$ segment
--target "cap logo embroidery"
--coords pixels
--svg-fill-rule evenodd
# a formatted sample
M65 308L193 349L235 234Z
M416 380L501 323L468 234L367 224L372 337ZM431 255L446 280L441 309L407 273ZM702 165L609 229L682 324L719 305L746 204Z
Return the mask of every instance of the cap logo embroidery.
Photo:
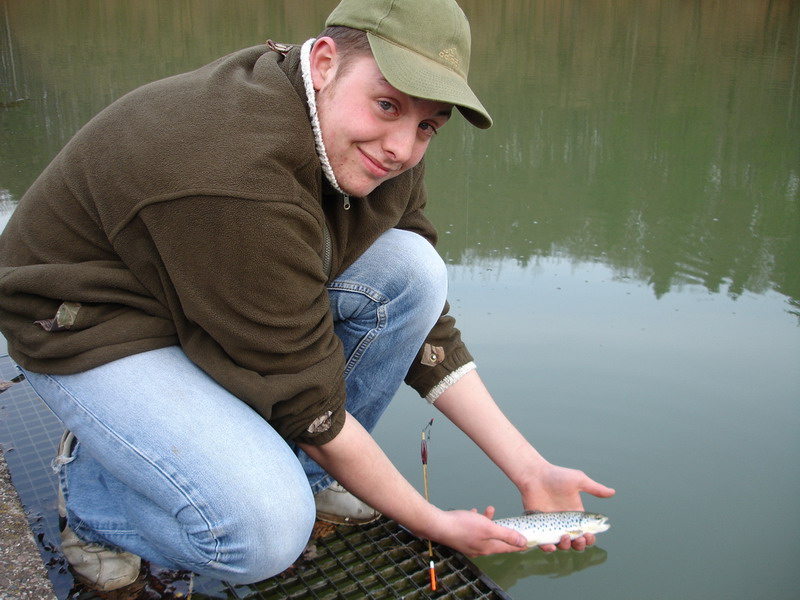
M454 68L459 69L460 59L455 48L448 48L440 51L439 56L445 61L451 64Z

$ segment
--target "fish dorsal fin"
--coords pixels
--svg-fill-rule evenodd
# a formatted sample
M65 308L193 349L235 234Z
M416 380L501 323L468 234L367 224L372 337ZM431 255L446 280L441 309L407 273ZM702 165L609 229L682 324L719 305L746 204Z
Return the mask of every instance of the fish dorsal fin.
M528 510L523 512L523 515L530 515L543 514L544 512L545 511L535 510Z

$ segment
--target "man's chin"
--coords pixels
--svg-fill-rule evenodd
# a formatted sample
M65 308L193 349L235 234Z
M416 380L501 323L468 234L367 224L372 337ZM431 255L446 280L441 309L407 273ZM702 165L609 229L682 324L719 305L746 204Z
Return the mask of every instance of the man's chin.
M383 182L381 181L375 182L365 183L354 185L343 184L339 182L340 189L350 196L355 197L365 197L376 189Z

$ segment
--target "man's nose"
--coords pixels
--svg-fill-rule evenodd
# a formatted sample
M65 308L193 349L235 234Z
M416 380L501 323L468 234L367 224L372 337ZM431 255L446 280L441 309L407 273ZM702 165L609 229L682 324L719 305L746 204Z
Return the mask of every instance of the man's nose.
M404 124L397 124L397 126L390 129L384 137L383 144L383 149L393 162L396 162L398 167L407 163L412 156L417 138L417 127Z

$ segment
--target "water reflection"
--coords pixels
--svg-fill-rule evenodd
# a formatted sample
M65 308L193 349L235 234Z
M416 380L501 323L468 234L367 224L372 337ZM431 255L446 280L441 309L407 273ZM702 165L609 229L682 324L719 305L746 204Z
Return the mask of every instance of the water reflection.
M448 176L434 180L436 196L450 199L445 207L431 207L455 234L444 243L452 262L461 262L475 254L512 256L524 262L532 256L566 256L578 261L601 260L623 275L647 281L659 298L677 284L698 283L715 293L726 287L732 296L774 289L794 299L800 297L800 272L795 258L800 254L800 119L798 85L800 6L790 2L754 2L731 10L723 4L650 2L582 3L566 2L506 3L499 19L483 13L479 31L505 43L485 44L481 62L506 62L508 69L487 68L491 75L483 88L503 90L488 103L498 125L483 138L464 128L437 157ZM477 165L451 159L465 143Z
M700 284L716 294L725 288L732 297L774 289L790 298L796 315L800 299L800 80L800 4L790 1L760 0L731 7L723 3L606 0L587 4L561 0L507 0L493 3L463 0L474 29L473 81L496 120L494 129L479 133L455 120L431 151L429 161L430 214L445 231L440 247L451 263L463 263L475 257L514 257L524 263L534 256L562 256L578 261L603 261L621 275L648 282L658 298L678 284ZM227 4L198 0L163 2L6 0L2 4L0 123L0 184L17 199L75 130L110 101L141 83L194 67L237 48L262 42L265 36L296 42L314 34L335 0L300 6L289 0Z
M594 546L581 552L557 551L552 553L545 553L537 549L519 553L501 554L475 559L476 564L488 572L492 573L493 580L504 589L508 590L515 586L519 580L535 575L556 578L568 576L572 574L604 563L607 559L607 552L601 548Z
M144 1L132 3L126 0L0 0L0 103L8 104L24 97L30 101L0 109L0 187L7 187L17 200L76 130L101 109L126 92L144 83L198 67L234 50L262 43L268 37L299 42L315 34L337 0L302 3L286 0L241 0L234 5L208 0Z

